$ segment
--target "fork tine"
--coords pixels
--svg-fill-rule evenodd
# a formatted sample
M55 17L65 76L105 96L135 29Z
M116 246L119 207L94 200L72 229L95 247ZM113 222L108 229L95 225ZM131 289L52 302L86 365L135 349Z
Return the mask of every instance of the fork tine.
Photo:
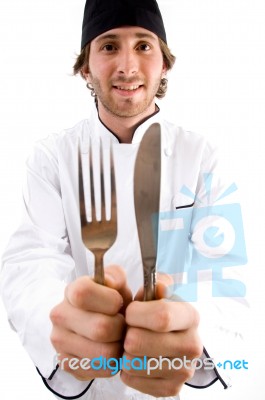
M79 208L80 212L81 226L85 225L87 220L86 215L86 208L85 203L84 188L83 175L82 162L81 145L79 140L78 151L78 166L79 186Z
M116 197L116 189L115 172L114 167L113 148L111 144L110 149L110 170L111 190L111 202L110 219L112 219L115 221L117 220L117 216Z
M100 179L101 197L101 221L106 220L106 199L105 180L104 168L103 151L103 147L101 137L100 139L100 145L99 143L100 149Z
M115 209L115 198L116 200L115 191L115 183L114 164L113 159L111 142L110 142L106 153L104 150L103 142L101 138L100 145L100 171L101 171L100 175L101 179L100 178L101 194L101 221L110 221L112 213L111 214L112 202L114 202L114 211Z
M90 137L89 142L89 163L90 183L90 189L91 209L91 221L96 220L97 220L96 215L97 215L96 210L96 197L94 180L95 176L94 163L93 157L93 153L91 139Z

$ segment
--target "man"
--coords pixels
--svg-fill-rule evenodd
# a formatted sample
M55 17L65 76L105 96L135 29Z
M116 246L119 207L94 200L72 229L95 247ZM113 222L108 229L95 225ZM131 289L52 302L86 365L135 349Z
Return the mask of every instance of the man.
M73 71L82 75L95 98L95 106L88 120L83 121L73 128L38 143L27 164L28 176L24 197L25 207L25 221L13 236L5 253L2 284L3 296L11 322L36 366L46 386L59 398L101 399L147 399L155 397L177 398L185 382L195 387L207 387L219 378L226 389L227 385L213 367L197 369L192 360L200 361L208 357L199 334L199 312L187 301L166 301L167 287L172 283L167 275L160 275L156 289L156 301L142 302L142 279L141 262L133 202L133 169L138 146L147 128L154 122L160 122L162 129L162 166L161 213L193 206L180 191L184 184L197 194L202 192L204 174L214 174L216 163L215 154L201 136L190 134L164 120L154 99L165 95L167 83L166 76L175 59L168 49L165 30L157 3L153 0L104 1L88 0L85 9L82 36L82 50ZM78 145L87 142L89 136L95 143L99 138L112 143L114 155L117 193L119 227L117 240L105 257L105 286L93 282L93 257L84 247L81 238L77 183ZM143 368L129 368L124 364L114 370L115 361L123 358L132 362L135 358L139 364L146 359L188 360L189 364L173 369L167 361L149 373ZM163 263L168 263L169 249L166 244L159 253ZM93 368L87 364L93 359L97 360ZM101 361L111 359L106 369ZM178 243L172 245L177 249Z

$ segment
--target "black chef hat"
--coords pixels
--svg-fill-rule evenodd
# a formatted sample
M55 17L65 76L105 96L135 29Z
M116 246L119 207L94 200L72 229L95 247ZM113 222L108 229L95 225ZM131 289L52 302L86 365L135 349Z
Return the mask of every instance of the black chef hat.
M156 0L87 0L85 6L83 22L81 48L83 49L87 43L88 43L96 37L109 30L123 26L138 26L146 29L154 33L166 43L167 43L166 34L161 14Z

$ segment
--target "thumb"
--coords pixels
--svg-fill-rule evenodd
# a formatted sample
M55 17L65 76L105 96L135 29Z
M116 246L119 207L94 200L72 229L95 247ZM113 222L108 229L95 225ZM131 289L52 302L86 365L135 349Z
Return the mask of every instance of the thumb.
M172 276L164 273L158 273L157 276L157 281L155 289L155 298L156 300L160 299L165 298L168 296L168 287L174 283ZM140 301L142 301L144 297L144 289L142 286L137 293L135 297L135 300Z
M127 306L132 300L132 293L127 283L126 273L122 267L118 265L111 265L105 268L105 285L116 290L120 293L123 298L124 305L122 310L121 311L122 314L124 309L125 310Z
M174 282L172 276L168 274L163 273L159 273L157 278L156 293L156 299L158 299L167 298L168 294L168 290L170 286L174 284Z

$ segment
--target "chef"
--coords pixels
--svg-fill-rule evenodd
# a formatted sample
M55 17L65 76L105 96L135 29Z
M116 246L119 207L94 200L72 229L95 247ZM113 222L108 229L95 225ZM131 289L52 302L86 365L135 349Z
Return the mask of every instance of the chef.
M235 337L236 329L229 327L230 311L242 305L232 300L241 293L223 293L225 300L220 307L221 296L205 298L185 289L185 274L192 278L192 287L212 283L207 273L199 282L198 274L194 273L193 255L200 252L201 239L193 233L194 222L202 200L208 198L206 176L210 181L215 200L223 193L224 187L219 180L216 152L200 135L189 132L164 119L155 99L164 97L167 89L167 72L173 67L175 59L168 48L166 34L161 14L156 0L87 0L85 7L82 32L81 52L74 65L74 73L81 74L96 102L87 118L73 127L38 142L27 162L27 178L24 193L24 218L19 228L12 236L3 257L2 292L10 323L30 356L46 386L57 398L72 399L150 399L155 398L186 399L182 392L184 385L196 388L206 387L218 381L216 390L229 387L229 382L218 371L211 359L221 355L229 336ZM100 141L113 147L117 196L118 230L117 240L104 257L105 273L105 285L99 285L93 280L94 268L94 256L84 245L81 239L78 188L78 147L87 144L89 137L95 146ZM158 248L158 275L155 300L142 302L143 275L141 255L136 223L133 196L133 174L137 151L145 132L155 122L160 124L162 139L161 160L162 164L160 210L161 216L168 216L160 228ZM174 213L184 211L187 228L180 236ZM182 187L188 188L194 195L192 201ZM149 360L154 360L148 372L144 367ZM207 210L211 209L214 200L208 200ZM211 265L214 272L215 257L211 257ZM120 363L114 372L115 360ZM192 392L196 399L196 390L189 388ZM177 261L179 255L183 262Z

